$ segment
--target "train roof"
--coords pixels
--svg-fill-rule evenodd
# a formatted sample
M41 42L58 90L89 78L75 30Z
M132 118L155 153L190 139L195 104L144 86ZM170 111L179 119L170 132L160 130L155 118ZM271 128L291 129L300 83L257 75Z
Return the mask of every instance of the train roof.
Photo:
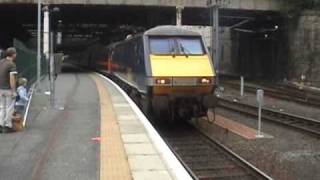
M176 26L172 26L168 25L166 26L158 26L149 30L144 33L144 35L151 36L202 36L199 33L189 30L186 29L181 27Z

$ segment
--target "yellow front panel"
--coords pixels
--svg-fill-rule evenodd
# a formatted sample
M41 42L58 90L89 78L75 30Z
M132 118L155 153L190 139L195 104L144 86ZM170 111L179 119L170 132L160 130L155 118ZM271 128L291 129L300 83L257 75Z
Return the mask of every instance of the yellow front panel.
M152 72L152 76L157 76L157 77L161 76L172 77L210 77L214 76L214 71L211 67L210 60L208 56L207 55L199 56L188 56L188 58L185 56L176 56L174 57L170 55L171 56L155 55L150 55L151 67Z

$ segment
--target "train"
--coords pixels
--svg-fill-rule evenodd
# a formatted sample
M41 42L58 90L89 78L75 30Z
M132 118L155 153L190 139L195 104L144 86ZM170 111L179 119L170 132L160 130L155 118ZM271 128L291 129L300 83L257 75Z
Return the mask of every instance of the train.
M119 84L135 101L145 113L152 113L159 117L170 116L170 119L177 119L204 116L209 108L214 106L215 73L213 64L209 53L204 43L203 37L199 33L185 29L181 27L168 25L154 27L142 33L132 36L128 36L125 40L110 44L104 48L104 52L99 52L104 56L101 58L91 58L88 64L91 68L107 75Z

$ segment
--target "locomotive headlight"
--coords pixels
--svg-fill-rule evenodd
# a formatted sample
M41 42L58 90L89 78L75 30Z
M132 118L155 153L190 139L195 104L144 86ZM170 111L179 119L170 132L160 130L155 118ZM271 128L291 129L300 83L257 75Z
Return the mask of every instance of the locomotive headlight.
M202 77L204 78L200 78L199 81L200 84L210 84L211 83L211 79L210 78Z
M170 79L160 78L159 79L155 79L155 83L159 85L170 84Z

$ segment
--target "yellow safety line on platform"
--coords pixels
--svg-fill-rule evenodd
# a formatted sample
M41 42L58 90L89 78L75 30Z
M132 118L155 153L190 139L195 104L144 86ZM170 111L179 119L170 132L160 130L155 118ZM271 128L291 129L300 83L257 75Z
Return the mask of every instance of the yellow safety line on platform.
M96 75L91 75L95 82L99 93L100 102L101 130L100 158L100 180L128 180L132 179L129 169L129 165L121 137L120 130L118 125L116 121L116 118L109 94L103 84L102 80Z

